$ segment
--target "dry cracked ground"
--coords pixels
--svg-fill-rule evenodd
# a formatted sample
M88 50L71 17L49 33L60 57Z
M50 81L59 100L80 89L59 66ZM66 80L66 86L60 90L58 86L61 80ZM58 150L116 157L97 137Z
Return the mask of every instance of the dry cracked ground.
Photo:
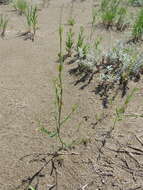
M94 94L96 79L92 80L91 84L82 90L80 89L82 82L75 86L76 77L71 76L68 71L75 66L65 63L63 78L64 84L64 114L68 113L74 104L78 104L78 109L62 130L62 135L65 141L69 143L73 140L79 139L79 143L69 150L60 152L59 155L53 154L54 150L58 146L57 141L40 132L38 129L43 126L50 130L54 128L54 120L53 116L54 108L54 94L53 81L57 75L57 63L59 48L59 44L58 29L61 11L63 9L63 17L62 21L65 34L68 27L66 24L70 15L71 5L71 0L50 0L42 7L42 2L37 1L39 8L38 16L39 27L34 43L29 40L25 41L16 34L25 31L25 20L23 16L18 16L11 5L0 5L0 13L6 14L10 19L5 39L0 39L0 190L18 190L28 189L30 185L37 190L48 190L52 189L65 190L143 190L143 122L142 118L134 117L125 117L123 121L117 122L116 126L112 134L108 133L113 124L115 113L115 108L123 103L126 97L121 99L120 95L116 98L115 102L106 109L103 109L100 98ZM87 35L91 25L91 14L93 3L98 6L100 2L87 0L82 1L78 0L74 2L74 9L73 13L76 21L75 32L76 34L82 24L85 28ZM135 94L126 111L127 114L142 114L143 110L143 78L137 83L130 82L128 93L135 87L140 88ZM102 45L103 49L108 49L115 41L126 37L126 33L117 33L113 31L108 32L104 29L99 27L96 31L96 35L101 35L103 39Z

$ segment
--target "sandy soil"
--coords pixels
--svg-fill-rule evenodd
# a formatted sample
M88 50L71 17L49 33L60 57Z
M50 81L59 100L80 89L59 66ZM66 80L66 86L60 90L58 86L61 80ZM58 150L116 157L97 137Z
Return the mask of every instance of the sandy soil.
M113 124L113 120L116 106L121 104L124 100L119 97L116 100L108 109L103 109L100 98L93 92L95 88L96 78L85 90L79 90L82 84L74 85L76 77L70 76L68 72L74 65L65 64L64 73L64 107L65 113L69 112L73 104L78 104L78 109L71 119L63 129L63 136L67 142L71 142L71 139L79 139L83 142L71 150L63 152L63 155L55 156L52 162L44 167L41 172L36 174L48 161L52 156L43 154L55 151L56 141L39 132L38 129L41 125L51 130L54 126L53 112L54 110L54 97L53 80L57 74L57 54L59 50L58 35L59 16L63 7L63 21L65 33L68 28L66 24L69 17L71 4L71 0L52 0L42 8L42 2L38 2L41 9L39 12L39 28L34 43L29 40L25 41L21 38L15 36L19 33L25 31L25 21L23 16L18 16L10 5L0 5L0 12L8 15L10 19L7 34L4 40L0 39L0 140L0 190L6 190L27 189L29 183L38 190L51 190L52 185L56 183L56 175L57 177L57 190L87 190L128 190L143 189L143 139L142 118L126 118L122 121L118 123L111 137L106 134ZM88 34L90 27L91 13L93 2L89 0L81 1L77 0L74 4L74 16L76 21L75 32L79 31L79 27L83 24ZM135 95L126 112L142 114L143 108L142 101L143 97L142 78L139 83L130 83L129 93L135 87L139 87L139 91ZM112 46L117 39L126 38L126 33L109 32L97 27L96 35L100 34L103 38L103 49L107 49ZM54 163L55 168L51 174L52 163ZM97 116L102 119L97 121ZM94 4L99 4L95 0Z

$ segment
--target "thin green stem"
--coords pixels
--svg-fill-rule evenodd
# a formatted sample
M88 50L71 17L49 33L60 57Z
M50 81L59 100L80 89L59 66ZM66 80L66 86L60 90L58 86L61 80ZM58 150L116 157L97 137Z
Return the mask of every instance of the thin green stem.
M60 135L61 123L62 108L63 102L63 83L62 78L63 62L62 48L62 44L63 38L62 39L63 29L61 25L60 24L59 30L60 42L60 46L59 61L59 72L58 76L59 80L59 97L58 106L58 110L57 125L57 129L58 137L62 145L62 149L63 147L63 143L62 139Z

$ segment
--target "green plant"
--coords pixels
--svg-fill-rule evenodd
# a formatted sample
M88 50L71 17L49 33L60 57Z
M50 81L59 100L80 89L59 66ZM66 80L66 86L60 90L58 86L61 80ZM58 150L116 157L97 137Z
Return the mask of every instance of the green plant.
M111 94L111 90L116 89L115 93L112 97L112 100L115 100L115 96L116 97L118 92L121 91L121 96L123 97L126 95L128 88L129 81L131 80L135 82L139 81L141 77L142 73L143 63L142 55L137 53L139 52L135 49L135 45L133 48L133 44L131 45L120 42L120 43L107 53L106 54L101 61L101 64L97 66L100 70L100 82L96 89L97 89L97 93L102 97L104 108L107 104L109 99L109 94Z
M27 2L25 1L27 0L15 0L11 3L13 3L13 6L18 13L20 15L24 14L28 6Z
M84 36L84 28L82 27L80 27L80 31L78 37L76 48L78 52L79 47L80 48L82 48L82 45L83 47L85 37Z
M105 11L107 6L108 6L109 0L102 0L101 3L101 10L102 12Z
M102 0L101 5L101 18L103 23L106 28L107 29L108 29L114 26L116 27L116 29L121 31L126 28L124 27L127 26L127 23L125 23L126 18L125 20L126 12L127 14L126 8L125 8L121 6L122 0Z
M86 57L89 51L90 47L91 46L87 43L85 43L82 48L81 51L82 49L82 54L83 58L87 58Z
M127 9L126 8L120 7L118 10L117 14L116 23L116 29L120 31L122 31L126 28L127 24L126 22L125 24L125 18L127 13Z
M74 38L73 40L74 32L73 33L72 28L70 28L68 34L67 32L66 46L67 55L70 57L72 55L72 51L74 43Z
M94 7L92 10L92 16L91 29L90 38L90 42L91 42L94 30L95 22L96 24L97 14L98 12L97 11Z
M31 186L30 185L28 189L31 190L37 190Z
M61 148L67 147L67 145L63 140L61 136L61 128L64 123L70 118L72 114L76 109L76 107L73 107L71 112L62 119L63 103L63 81L62 77L63 65L63 56L62 49L63 33L63 29L61 25L59 28L60 45L59 60L58 78L55 82L55 86L56 102L56 107L57 109L55 117L56 125L56 130L58 138L61 144Z
M34 6L30 6L29 8L28 6L25 12L28 29L28 32L32 34L33 34L33 41L36 33L36 31L38 27L37 24L38 26L38 10L36 6L32 7Z
M80 27L80 31L78 35L78 38L76 46L77 55L81 58L85 58L88 52L90 47L88 43L85 43L84 28L82 27Z
M58 141L59 139L60 145L61 145L60 150L64 148L66 148L73 144L74 143L69 143L69 144L64 141L61 135L61 129L64 124L70 119L72 115L75 111L77 107L76 105L72 107L72 109L70 113L63 117L63 100L64 102L63 95L63 90L64 92L63 83L63 75L62 77L63 69L63 65L64 61L63 56L63 28L60 24L59 30L60 46L60 50L58 54L59 58L58 72L58 76L56 80L54 81L55 93L55 102L56 108L54 117L55 119L56 125L56 129L52 132L51 132L44 128L41 128L41 132L42 131L48 135L48 136L53 137L57 137Z
M96 52L99 53L101 52L99 45L100 46L102 39L103 38L99 36L99 38L98 36L94 42L94 44L95 54Z
M57 114L55 115L56 125L56 129L58 137L62 147L62 149L65 144L62 139L61 136L60 130L61 130L62 123L61 119L62 120L61 116L62 116L63 99L63 83L62 79L63 63L63 54L62 50L63 34L63 28L61 25L59 28L60 47L59 58L58 78L55 83L55 88L56 100Z
M106 28L108 29L113 26L114 22L115 19L117 15L117 11L119 6L120 1L118 0L109 0L107 1L103 0L103 2L101 2L101 12L102 10L101 15L102 21ZM103 6L104 4L104 8Z
M68 25L73 26L74 26L76 22L74 18L70 18L68 21Z
M75 21L73 14L74 8L74 1L71 1L70 12L69 18L67 24L71 26L74 26L76 22Z
M143 9L141 9L133 26L132 35L134 43L135 42L137 42L142 39L143 31Z
M138 90L137 88L134 88L131 92L126 98L123 105L121 107L117 108L116 107L116 112L113 124L111 131L113 131L115 128L117 122L122 120L125 114L125 112L129 103L130 103L134 95Z
M8 24L8 20L9 21L7 17L3 15L1 15L0 18L0 28L1 34L0 34L2 38L5 36L6 29Z

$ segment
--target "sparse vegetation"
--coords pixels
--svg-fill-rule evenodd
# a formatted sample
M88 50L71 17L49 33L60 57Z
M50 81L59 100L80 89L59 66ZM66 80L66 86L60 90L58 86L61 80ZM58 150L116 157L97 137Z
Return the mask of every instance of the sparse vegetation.
M66 49L68 57L71 57L72 53L72 50L74 46L74 41L73 36L74 38L74 31L73 33L72 28L70 28L68 33L67 34L66 47Z
M116 108L116 112L115 117L112 128L111 127L111 132L115 129L116 125L117 122L122 121L125 116L125 112L127 108L128 105L131 101L134 96L134 94L139 90L136 88L134 88L130 94L126 97L126 100L125 100L123 105L119 107Z
M82 0L78 1L74 0L70 1L42 0L43 1L15 0L8 5L0 2L0 34L1 38L7 37L0 44L1 50L0 54L1 62L1 81L0 85L1 91L0 115L2 132L0 136L1 162L2 167L0 177L1 189L34 190L57 189L100 189L104 190L123 189L142 189L142 183L143 169L142 164L143 146L142 123L143 115L142 110L143 54L143 15L142 0L102 0L90 1ZM21 37L25 40L30 39L35 43L21 40L15 37ZM54 86L50 85L53 78ZM77 105L72 102L78 103L78 110ZM21 184L11 184L16 182Z
M111 28L112 26L113 28L115 18L116 18L118 10L118 8L120 1L118 0L112 0L106 1L108 0L103 0L101 3L101 15L102 21L104 25L106 28L107 29Z
M8 24L8 20L9 21L7 17L3 15L1 15L0 18L0 25L1 37L4 38L5 36L6 29Z
M126 21L126 17L125 19L127 11L126 8L120 7L118 10L116 21L116 25L115 23L116 28L118 31L122 31L125 30L126 26L127 28L128 23Z
M38 29L38 10L36 6L30 6L29 8L28 6L25 13L26 17L27 25L28 29L27 34L31 34L30 35L33 42L36 34L36 30Z
M126 23L126 11L127 7L125 8L122 7L122 1L118 0L102 0L101 5L101 16L103 24L106 28L107 29L113 28L114 25L118 31L119 30L121 31L125 29L128 23Z
M28 6L28 4L26 0L13 0L12 4L13 4L14 9L16 10L19 15L20 15L24 14Z
M96 8L93 8L92 11L92 18L91 27L90 40L91 42L93 34L95 29L95 25L97 20L97 17L98 13L97 15L98 12Z
M63 84L63 77L62 75L64 66L63 51L63 28L60 24L59 31L60 47L60 51L58 55L59 57L58 75L58 77L55 81L54 83L55 89L55 102L56 108L54 117L55 119L56 126L56 130L53 132L52 133L47 131L47 129L43 128L40 130L44 132L49 135L47 136L54 137L58 137L58 139L60 143L60 150L67 148L73 144L73 142L68 143L64 141L62 136L61 135L61 129L64 124L70 119L72 115L75 111L77 106L73 106L71 112L68 114L63 118L63 101L64 103L63 95L64 91ZM71 57L71 51L72 45L71 47L71 42L69 42L70 46L67 45L68 49L68 54L69 52Z
M133 40L135 42L137 42L141 40L142 39L143 31L143 9L141 9L134 24L132 32Z
M85 43L84 29L83 27L80 27L80 31L78 35L78 41L77 39L76 49L77 55L80 59L81 57L84 58L86 57L89 50L89 45L86 41Z
M76 22L74 18L70 18L68 21L68 25L70 26L74 26Z

